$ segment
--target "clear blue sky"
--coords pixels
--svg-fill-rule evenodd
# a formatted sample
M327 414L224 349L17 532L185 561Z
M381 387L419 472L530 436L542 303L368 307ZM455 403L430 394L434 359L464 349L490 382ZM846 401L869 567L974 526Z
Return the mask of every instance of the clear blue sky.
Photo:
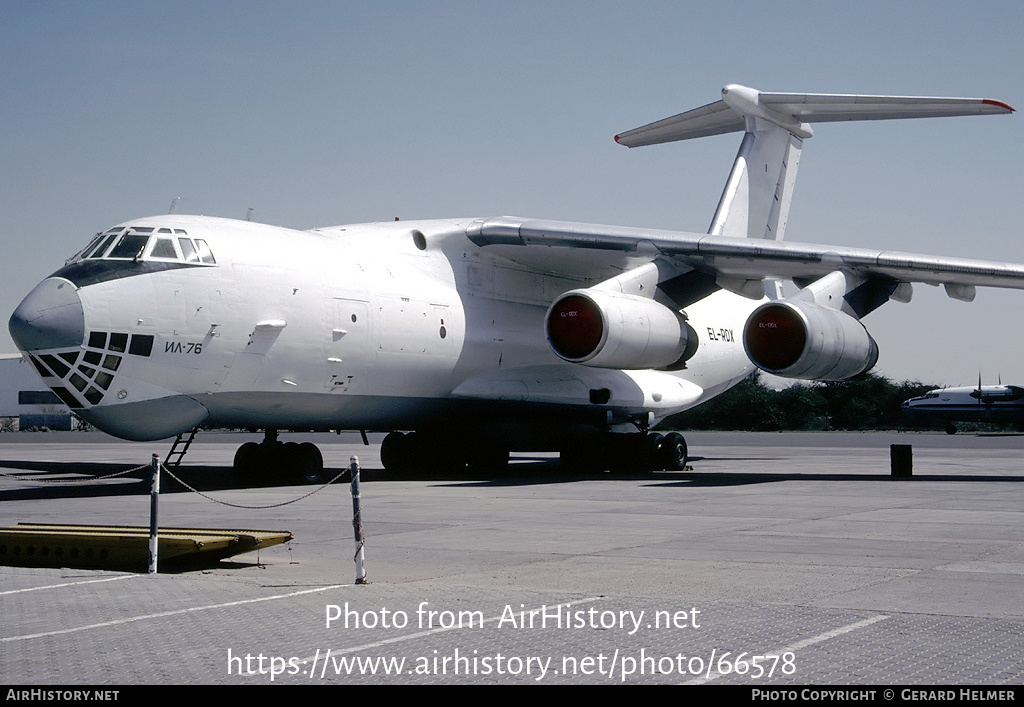
M705 231L739 142L738 134L630 151L613 143L613 134L718 99L724 83L741 83L765 90L996 97L1024 110L1024 2L998 2L475 2L62 2L2 0L0 8L0 227L4 245L0 307L7 317L25 294L98 231L129 218L166 212L173 196L181 196L177 211L242 218L252 206L255 220L298 228L377 220L502 214ZM1024 116L820 125L804 148L787 239L1024 262ZM909 306L893 302L864 320L882 348L878 371L893 378L970 385L979 376L1024 384L1024 292L981 290L973 305L949 300L938 290L919 285ZM0 351L15 351L3 326Z

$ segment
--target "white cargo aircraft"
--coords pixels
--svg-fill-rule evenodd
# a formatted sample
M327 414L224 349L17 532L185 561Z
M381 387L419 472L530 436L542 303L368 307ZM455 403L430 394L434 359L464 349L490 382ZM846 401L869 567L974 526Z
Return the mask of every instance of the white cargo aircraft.
M241 469L273 465L296 469L311 480L323 476L323 460L315 445L278 442L280 430L387 430L380 454L386 469L411 468L424 461L489 468L506 465L510 450L559 450L564 461L591 467L625 464L651 469L681 469L687 454L683 436L651 431L662 419L719 395L758 367L776 375L813 380L845 379L873 367L878 347L859 320L888 300L909 301L913 282L944 285L949 297L971 301L977 285L1024 289L1024 266L885 251L782 242L800 154L813 122L1011 113L1007 103L983 99L772 93L729 84L719 101L615 136L628 148L741 130L741 146L707 234L505 217L362 224L298 231L243 221L171 214L133 220L104 231L26 297L9 320L12 337L46 382L78 415L109 434L132 440L152 440L181 434L201 425L265 429L265 441L241 445L233 461ZM781 280L792 280L802 289L783 299Z

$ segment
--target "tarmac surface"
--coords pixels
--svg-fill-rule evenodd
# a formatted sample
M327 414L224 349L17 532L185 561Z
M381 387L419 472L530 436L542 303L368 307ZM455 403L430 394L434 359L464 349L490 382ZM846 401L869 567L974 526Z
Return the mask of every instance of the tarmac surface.
M285 479L237 480L229 470L235 448L254 434L200 433L176 475L198 492L164 481L158 517L162 526L290 530L294 541L206 566L160 574L0 566L0 681L8 685L315 684L710 684L780 687L796 685L1019 685L1024 683L1024 467L1024 436L869 433L688 433L692 472L648 474L563 475L552 455L516 456L507 474L482 478L435 473L426 459L420 474L387 475L379 463L379 435L364 447L357 435L288 435L320 444L328 467L342 474L354 454L359 457L367 584L357 584L351 496L347 476L321 490ZM6 433L0 439L0 525L30 522L149 525L149 488L134 477L92 478L148 465L152 453L167 454L169 443L125 443L97 433ZM912 445L914 471L910 480L890 477L890 444Z

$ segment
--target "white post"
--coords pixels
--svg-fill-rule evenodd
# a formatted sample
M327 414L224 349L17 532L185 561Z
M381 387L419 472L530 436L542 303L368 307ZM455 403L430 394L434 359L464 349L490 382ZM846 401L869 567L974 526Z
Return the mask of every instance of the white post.
M350 458L350 468L351 490L353 505L353 524L356 550L354 559L356 564L356 584L366 584L366 574L364 562L364 546L365 540L361 522L360 472L358 458L354 456Z
M158 519L159 485L160 468L159 455L153 453L151 463L151 472L152 476L151 485L151 502L149 552L149 562L148 573L153 574L157 572L158 543Z

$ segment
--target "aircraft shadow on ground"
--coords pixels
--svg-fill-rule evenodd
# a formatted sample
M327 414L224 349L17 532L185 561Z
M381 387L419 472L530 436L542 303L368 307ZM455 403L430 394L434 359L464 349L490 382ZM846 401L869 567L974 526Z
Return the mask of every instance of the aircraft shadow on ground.
M9 478L0 480L0 500L19 500L98 497L128 495L149 495L151 488L151 477L148 467L128 467L120 463L98 462L36 462L0 460L0 470ZM230 467L193 465L178 467L161 473L160 494L189 492L193 489L204 492L211 491L293 486L298 483L294 476L286 474L271 474L242 477ZM327 470L331 478L340 474L338 481L348 481L347 469ZM12 482L29 482L32 487L6 488Z
M986 475L916 474L907 479L896 479L885 471L848 474L776 471L742 472L718 471L643 472L617 471L580 472L560 469L556 459L519 457L503 472L475 473L436 469L426 466L400 473L374 468L361 468L361 480L366 483L421 481L438 484L470 486L487 485L498 487L558 484L589 480L636 480L654 487L678 486L697 487L733 486L791 481L948 481L964 483L987 482L1022 482L1024 476ZM113 476L127 470L123 464L96 462L39 462L0 460L0 468L8 478L0 480L0 501L147 495L151 492L148 469L135 467L128 475ZM229 466L182 466L161 475L161 493L211 492L255 488L295 487L300 484L293 476L283 473L241 477ZM348 468L326 469L334 485L350 483ZM711 461L722 463L730 459L694 457L692 462ZM26 482L33 486L8 487Z

